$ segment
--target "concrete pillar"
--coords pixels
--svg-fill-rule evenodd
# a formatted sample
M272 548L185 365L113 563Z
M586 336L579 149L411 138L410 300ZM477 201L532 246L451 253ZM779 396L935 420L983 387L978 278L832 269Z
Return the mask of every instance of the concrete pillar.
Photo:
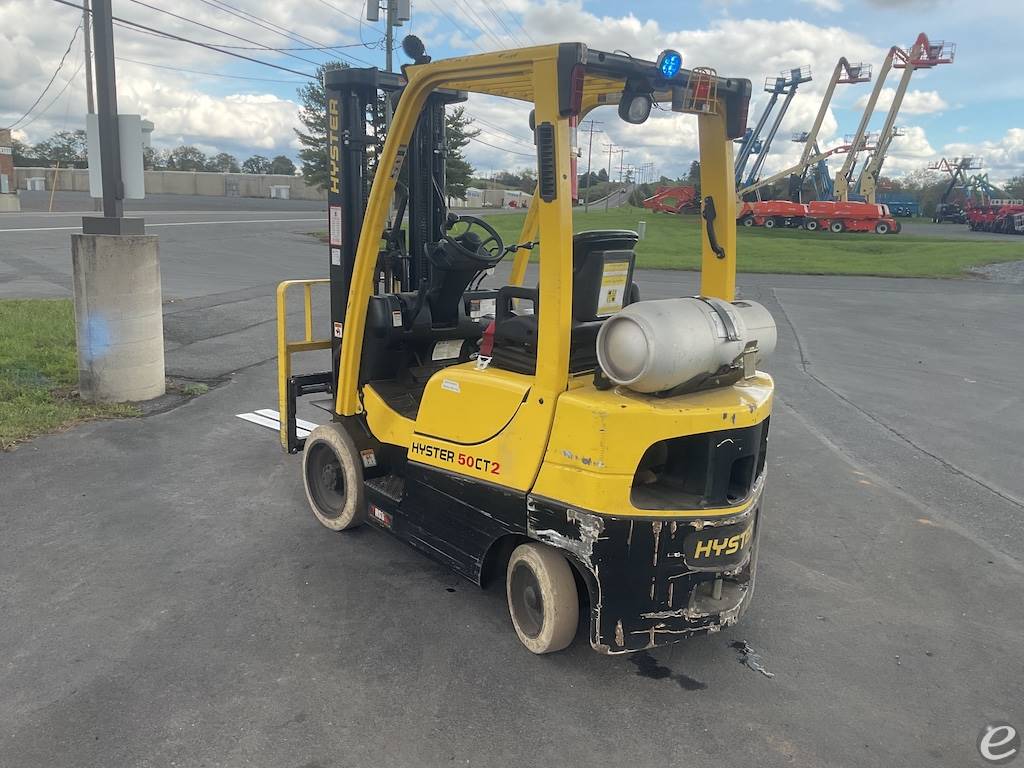
M84 400L112 402L141 401L165 394L164 348L162 320L162 299L157 236L144 236L72 234L72 252L80 394Z

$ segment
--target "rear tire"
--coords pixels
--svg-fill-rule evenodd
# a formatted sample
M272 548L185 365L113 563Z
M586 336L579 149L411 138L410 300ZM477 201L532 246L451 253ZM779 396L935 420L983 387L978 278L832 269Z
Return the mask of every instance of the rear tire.
M889 233L890 229L889 225L886 222L880 221L876 223L874 230L875 234L884 235Z
M814 219L807 219L804 224L804 228L808 231L817 231L820 229L820 225L818 221Z
M746 215L740 220L740 224L745 227L752 227L754 224L754 217L750 215Z
M314 515L323 526L335 532L357 527L365 521L366 511L361 457L351 437L339 423L330 423L316 427L306 440L303 458L303 478L307 500Z
M769 217L765 221L763 226L767 229L774 229L776 226L776 222L774 218Z
M833 233L841 233L845 231L845 224L841 221L833 221L829 226L829 230Z
M557 549L538 543L527 543L519 546L513 551L508 563L506 577L506 594L513 626L522 644L534 654L544 654L562 650L571 644L577 632L579 617L578 591L571 567L566 559Z

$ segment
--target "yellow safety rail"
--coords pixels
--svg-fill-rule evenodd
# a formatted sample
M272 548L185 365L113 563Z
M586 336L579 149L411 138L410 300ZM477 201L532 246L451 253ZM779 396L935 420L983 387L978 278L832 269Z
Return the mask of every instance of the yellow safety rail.
M318 279L304 279L282 281L277 288L277 344L280 438L283 449L288 450L288 439L287 426L289 418L289 408L288 385L292 373L291 356L298 352L331 348L331 338L321 339L313 339L312 288L316 285L328 285L331 281L325 277ZM304 291L304 338L300 341L289 341L287 331L287 290L294 286L302 286Z

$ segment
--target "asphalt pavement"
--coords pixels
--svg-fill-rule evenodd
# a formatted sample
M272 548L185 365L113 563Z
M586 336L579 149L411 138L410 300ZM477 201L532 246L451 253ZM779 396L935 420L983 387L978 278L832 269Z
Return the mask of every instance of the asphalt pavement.
M1023 363L1017 336L1024 317L1024 286L990 281L740 275L741 294L768 304L779 326L779 349L768 366L779 386L772 423L766 514L757 594L744 622L721 633L623 659L597 656L582 637L566 652L539 659L524 651L511 629L501 590L480 590L376 529L334 535L319 526L305 507L297 458L281 454L274 433L235 418L238 413L276 406L272 288L281 279L325 274L325 247L303 233L323 227L316 212L272 210L145 214L161 239L169 374L215 383L211 392L171 411L140 419L94 423L28 443L0 457L3 532L0 548L0 766L385 766L432 765L943 766L984 765L973 746L984 723L1003 719L1024 730L1024 582ZM0 296L70 294L69 220L0 215ZM640 272L641 292L650 298L694 293L695 273ZM743 640L759 652L771 678L740 664L731 643Z

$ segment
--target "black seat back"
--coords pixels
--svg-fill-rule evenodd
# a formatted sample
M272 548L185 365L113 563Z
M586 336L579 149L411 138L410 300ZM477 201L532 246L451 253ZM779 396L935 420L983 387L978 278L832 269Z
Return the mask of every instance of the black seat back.
M593 369L596 365L596 337L602 323L608 316L639 298L633 279L637 233L627 230L596 230L579 233L573 237L573 276L572 327L570 345L570 373L577 373ZM522 373L533 373L536 368L539 290L507 285L499 290L497 305L492 363L497 367ZM512 309L514 298L533 303L534 314L515 314Z

